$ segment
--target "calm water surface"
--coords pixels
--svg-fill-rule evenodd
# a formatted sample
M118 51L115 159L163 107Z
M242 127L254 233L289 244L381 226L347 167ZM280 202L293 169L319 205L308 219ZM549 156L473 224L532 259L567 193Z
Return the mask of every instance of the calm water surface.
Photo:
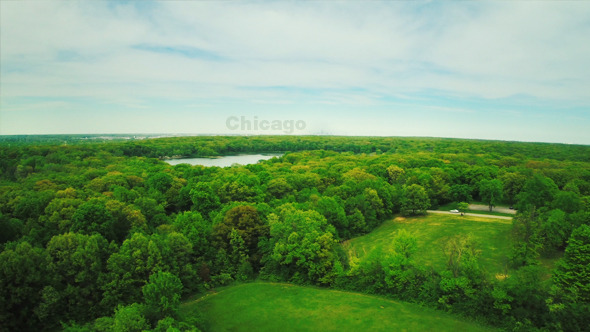
M242 155L226 156L211 158L191 158L173 159L165 160L168 164L175 165L182 164L184 163L194 165L200 165L210 167L210 166L225 167L231 166L235 164L245 165L258 163L261 160L266 160L270 159L274 157L279 157L283 154L253 154L251 155Z

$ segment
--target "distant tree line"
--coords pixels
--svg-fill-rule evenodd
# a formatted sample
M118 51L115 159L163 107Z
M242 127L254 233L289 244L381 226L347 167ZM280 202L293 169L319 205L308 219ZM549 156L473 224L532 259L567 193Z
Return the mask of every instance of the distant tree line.
M360 291L420 303L479 319L493 325L511 329L581 330L590 325L590 273L590 146L419 138L323 137L218 137L206 136L126 141L58 143L41 141L13 143L4 139L0 149L0 330L155 330L198 330L200 317L181 317L177 311L181 298L222 285L258 278ZM443 246L449 263L443 271L418 265L412 257L419 249L415 236L401 231L393 239L394 253L375 253L361 261L349 258L341 243L346 240L367 233L394 215L419 215L449 202L477 202L512 205L519 210L513 222L510 276L503 281L488 275L479 267L479 250L471 237L458 235ZM276 151L291 152L258 164L225 168L167 164L158 158L175 155L200 156ZM545 276L539 266L541 257L563 255L551 276Z

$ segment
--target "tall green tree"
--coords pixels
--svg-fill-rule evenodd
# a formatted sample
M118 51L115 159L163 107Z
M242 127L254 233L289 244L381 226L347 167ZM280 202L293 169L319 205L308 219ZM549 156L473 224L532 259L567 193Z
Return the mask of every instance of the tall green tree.
M316 211L300 211L289 205L281 207L279 216L273 214L269 215L270 231L270 251L265 268L295 282L311 282L323 284L330 284L335 276L334 266L337 260L336 249L337 242L334 238L335 227L327 223L326 219Z
M189 240L193 247L193 250L196 256L209 255L212 249L210 245L212 228L211 224L202 217L201 214L195 211L187 211L177 215L173 225L177 231L181 233Z
M583 209L583 205L582 200L579 195L574 192L568 191L560 191L556 194L551 206L555 209L559 209L569 214L574 213L578 211Z
M521 192L517 195L518 207L519 210L525 210L534 207L538 209L542 207L550 205L553 201L555 196L559 190L556 184L549 178L539 174L536 174L527 180Z
M117 239L115 230L116 226L116 222L111 213L107 209L103 200L96 199L92 199L80 205L72 216L72 222L71 231L87 234L98 233L105 237L109 241Z
M503 190L503 185L501 181L497 179L493 179L489 180L485 179L479 182L479 191L481 200L487 204L488 204L489 210L491 212L494 206L498 204L502 198Z
M234 273L233 274L235 279L242 281L246 280L253 275L252 267L248 259L247 250L246 246L244 241L236 230L232 229L230 236L230 244L228 254L228 258L230 262L233 266Z
M210 183L204 182L197 182L190 191L190 195L193 205L193 209L197 211L207 218L209 214L220 206L220 198L215 192Z
M333 197L321 197L314 205L314 209L323 215L327 220L330 223L337 229L338 233L342 238L346 239L350 234L349 226L343 206Z
M282 177L276 178L269 181L267 185L267 193L273 198L277 199L281 199L292 192L293 189L286 179Z
M389 182L390 183L392 184L397 183L401 183L403 180L405 172L404 169L396 165L390 165L386 170Z
M466 202L459 202L457 208L458 210L463 213L467 211L469 208L469 204Z
M450 310L455 310L460 312L469 313L478 312L477 305L483 286L485 278L479 266L478 258L481 253L474 238L471 234L461 234L450 237L443 243L443 251L447 258L447 270L441 273L439 303Z
M173 177L169 173L165 172L157 172L149 176L146 182L148 186L148 188L152 188L159 191L159 192L164 193L169 189L173 182Z
M157 247L160 251L162 260L160 266L161 270L169 272L179 277L185 286L184 289L189 291L198 289L199 281L197 275L196 258L193 251L193 246L187 237L180 233L173 231L165 234L152 235L151 240L155 242Z
M222 222L214 226L213 231L213 235L217 246L229 251L230 243L230 233L235 229L243 240L247 250L247 254L251 261L254 267L260 261L261 255L258 245L260 239L268 236L269 228L260 217L256 207L249 205L238 205L228 210L225 214Z
M158 241L153 239L149 236L139 233L134 233L130 239L125 240L117 252L113 253L107 261L107 282L102 286L104 291L103 300L103 304L110 308L114 307L118 304L126 304L141 301L141 289L147 282L151 274L164 268L162 253L158 245Z
M513 327L526 322L530 325L534 322L546 322L551 315L547 303L547 282L543 279L547 272L540 266L530 265L522 267L511 272L509 277L504 280L493 283L493 288L490 294L493 300L493 308L501 313L498 319L501 326Z
M559 209L555 209L550 211L549 211L541 216L542 222L542 235L545 249L564 249L573 227L568 220L566 213Z
M113 321L112 330L116 332L139 332L144 331L150 328L150 325L146 319L144 315L144 307L140 304L135 303L125 306L120 306L116 309Z
M405 230L402 229L395 234L392 240L393 247L393 251L380 254L377 259L380 263L382 271L384 284L386 291L395 294L403 299L416 298L420 292L423 285L423 276L422 272L414 262L413 255L418 249L416 237ZM378 278L381 271L377 270L372 273L378 274L374 276Z
M573 230L563 257L559 262L553 277L554 282L565 294L570 301L585 303L590 303L590 225L583 225Z
M470 186L466 184L455 184L450 187L450 195L451 199L457 202L458 201L471 202L472 200L472 190L471 186Z
M22 221L18 219L14 218L10 218L7 216L3 216L0 211L0 244L10 241L15 241L19 239L22 235L23 227L24 226Z
M522 189L524 185L526 180L526 176L520 173L516 172L507 172L498 178L502 181L503 187L503 196L510 205L516 204L516 198Z
M427 209L430 205L430 201L425 189L421 186L417 184L413 184L409 186L404 187L402 209L402 214L407 215L425 214Z
M102 313L100 306L102 295L99 287L101 279L106 271L106 261L109 254L107 241L99 234L87 235L72 233L68 233L52 237L47 246L47 252L52 259L48 265L50 273L56 276L56 282L55 287L61 298L60 305L65 314L61 319L83 321L98 316Z
M36 326L51 325L45 319L50 320L54 317L40 317L38 307L43 301L43 289L52 284L52 275L48 269L50 258L45 249L32 247L28 242L23 241L12 248L0 252L0 326L8 331L34 330Z
M158 272L150 276L149 281L142 289L147 315L153 322L167 317L177 318L180 301L183 287L182 283L178 277L168 272Z
M411 263L411 259L414 253L418 251L417 239L414 235L410 234L407 230L401 228L394 236L392 240L393 244L393 250L396 255L402 260L400 265L406 265Z
M449 238L443 243L443 251L447 258L447 268L452 274L454 278L460 277L460 275L473 267L472 265L477 263L476 259L482 251L477 248L477 243L471 234L465 235L456 235Z
M540 218L535 208L529 209L531 210L521 211L513 218L512 231L512 250L511 259L514 265L518 267L528 265L533 265L538 263L538 259L542 245L542 236L541 238L542 228Z

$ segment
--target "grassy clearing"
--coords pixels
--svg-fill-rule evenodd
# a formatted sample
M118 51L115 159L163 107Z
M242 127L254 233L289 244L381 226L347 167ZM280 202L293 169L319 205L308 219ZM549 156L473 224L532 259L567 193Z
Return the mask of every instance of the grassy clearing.
M418 238L418 251L414 254L415 261L419 264L433 267L437 270L445 269L446 261L442 248L445 239L458 234L472 234L479 244L481 251L481 266L491 274L500 274L504 273L510 251L510 241L511 221L507 220L467 216L440 214L430 214L425 216L406 218L400 217L385 222L372 232L366 235L352 239L344 243L345 249L352 255L356 255L361 259L374 250L391 251L392 239L398 230L404 229Z
M283 284L257 282L228 287L195 300L184 303L181 307L182 315L202 315L203 321L203 331L491 331L491 329L470 322L466 322L448 314L408 303L393 301L377 297L354 293Z
M492 211L494 212L475 210L469 210L471 209L464 211L467 213L479 214L484 215L507 216L505 217L513 217L516 215L512 214L499 212Z

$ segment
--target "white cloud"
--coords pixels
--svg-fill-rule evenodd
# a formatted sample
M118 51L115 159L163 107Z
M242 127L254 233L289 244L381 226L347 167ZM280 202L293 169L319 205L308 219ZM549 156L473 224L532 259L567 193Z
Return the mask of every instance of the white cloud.
M284 105L290 103L351 106L373 106L393 101L418 103L423 99L432 100L441 95L456 99L501 99L517 96L528 96L537 103L550 103L574 107L589 107L590 87L590 21L590 4L586 2L333 2L190 2L184 1L140 2L79 2L1 1L0 27L3 112L21 112L27 105L11 101L16 98L45 97L68 103L68 98L90 98L100 103L133 109L145 108L153 98L186 101L186 105L231 102ZM184 56L174 49L203 51L211 57ZM462 106L439 105L439 110L464 110ZM316 90L316 93L300 93L297 89ZM263 89L277 86L284 89Z
M117 6L113 9L102 8L99 3L69 5L61 2L4 3L2 59L9 64L30 61L54 68L39 68L37 73L58 81L88 81L131 82L153 80L200 82L225 85L333 87L359 86L403 90L434 89L492 97L523 93L540 96L586 97L590 49L584 41L590 30L584 15L589 5L542 3L495 4L475 11L452 4L433 15L420 16L410 15L402 9L408 5L341 3L331 6L324 3L307 5L278 3L271 6L263 4L160 2L157 8L140 11L131 6ZM151 54L130 48L143 43L173 47L186 46L200 48L231 59L231 63L211 63L197 59L182 58L175 54ZM56 63L56 55L63 50L77 52L87 63Z

